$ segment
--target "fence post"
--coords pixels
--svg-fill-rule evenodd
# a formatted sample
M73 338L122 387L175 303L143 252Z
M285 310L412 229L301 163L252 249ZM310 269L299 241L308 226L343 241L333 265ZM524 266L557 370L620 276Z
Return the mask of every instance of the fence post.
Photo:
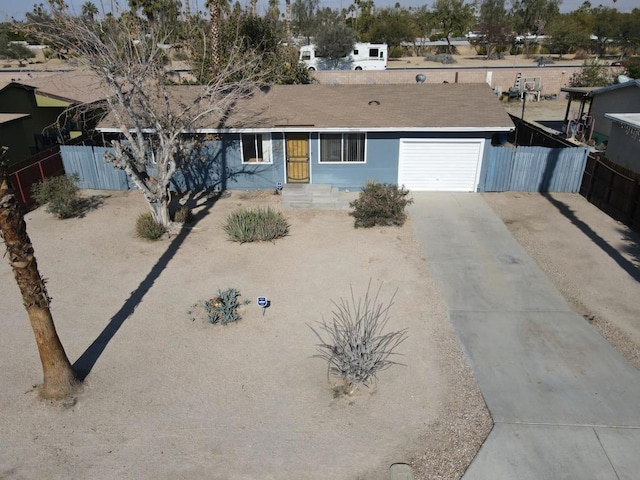
M630 196L630 206L628 214L624 223L629 227L633 228L633 224L638 204L640 201L640 183L636 180L633 185L633 190Z
M39 162L38 160L38 165L40 174L40 178L42 182L45 180L44 172L42 166L42 160L40 160Z
M593 182L596 175L599 164L598 158L594 157L594 165L591 173L590 174L589 181L587 187L587 191L585 197L588 201L590 201Z
M20 178L19 172L18 172L14 174L18 185L18 190L20 194L21 199L23 204L26 204L26 199Z

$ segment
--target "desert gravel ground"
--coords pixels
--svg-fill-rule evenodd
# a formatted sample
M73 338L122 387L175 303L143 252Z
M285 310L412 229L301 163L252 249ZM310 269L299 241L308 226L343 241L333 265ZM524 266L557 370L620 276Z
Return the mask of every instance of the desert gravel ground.
M420 479L456 479L462 474L491 428L491 419L449 323L446 309L417 244L410 219L402 228L353 229L353 219L344 211L283 210L291 225L290 235L273 243L239 244L227 241L221 227L227 214L237 208L260 204L279 208L279 197L269 193L236 193L200 208L198 224L167 240L151 243L134 237L135 218L147 208L138 192L85 192L103 203L80 218L57 220L40 208L26 215L41 273L47 278L57 330L72 362L79 358L91 369L81 394L69 402L49 404L39 400L34 387L42 378L34 339L13 276L6 262L0 263L0 365L0 479L156 479L160 478L219 479L385 479L393 462L411 462ZM334 397L323 361L314 357L316 340L307 325L331 316L331 301L348 296L350 284L360 298L370 280L375 288L382 283L381 297L385 302L398 289L387 329L408 328L408 338L399 348L402 364L379 373L378 384L360 389L351 397ZM189 313L193 304L232 286L252 303L242 308L243 320L227 326L211 325ZM272 304L264 313L254 304L258 294L267 296ZM107 333L105 345L88 349L104 329Z
M564 193L541 194L537 193L508 192L483 194L486 200L503 221L520 244L524 247L569 303L574 311L584 316L585 320L591 322L610 343L634 365L640 369L640 305L637 300L640 296L640 235L602 212L580 195Z

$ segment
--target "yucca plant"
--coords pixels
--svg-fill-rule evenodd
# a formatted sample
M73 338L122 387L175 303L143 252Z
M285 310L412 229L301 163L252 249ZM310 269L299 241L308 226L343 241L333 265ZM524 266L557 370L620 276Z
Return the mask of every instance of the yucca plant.
M397 354L393 351L406 339L407 329L383 333L389 317L389 312L396 294L395 292L387 304L378 301L382 283L374 295L371 294L371 282L369 282L365 296L356 301L352 285L350 289L351 295L349 301L342 298L337 302L332 301L334 308L331 321L318 322L318 330L308 325L321 342L316 345L319 353L315 356L328 362L328 376L334 375L343 379L346 387L343 393L352 394L359 385L369 386L376 378L377 373L399 362L391 361L391 356Z
M287 235L289 230L289 225L287 221L281 213L269 207L256 207L249 209L240 209L230 214L227 218L223 228L231 240L241 243L259 241L270 241Z

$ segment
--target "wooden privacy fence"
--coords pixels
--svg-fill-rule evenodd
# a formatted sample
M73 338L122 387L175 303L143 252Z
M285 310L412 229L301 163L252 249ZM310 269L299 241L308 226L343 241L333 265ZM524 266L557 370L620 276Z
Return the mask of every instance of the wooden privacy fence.
M59 146L55 146L9 167L9 180L17 194L17 198L25 207L29 208L33 207L36 203L32 196L31 191L32 185L41 182L46 178L62 175L65 173L61 157Z
M574 193L579 191L589 151L587 147L550 148L544 147L503 146L490 148L484 169L485 174L479 186L479 191L490 192L514 191L537 192L569 192Z
M640 231L640 175L603 158L591 154L588 159L581 187L580 192L587 200L615 219L625 224L636 231Z

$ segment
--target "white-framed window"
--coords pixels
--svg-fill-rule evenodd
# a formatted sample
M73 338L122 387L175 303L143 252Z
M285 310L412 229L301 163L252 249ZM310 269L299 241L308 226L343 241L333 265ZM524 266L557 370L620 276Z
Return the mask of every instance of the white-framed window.
M241 134L241 147L243 163L272 163L271 140L271 135L267 133L261 134L260 133L252 134Z
M366 137L364 133L346 133L342 134L338 133L334 134L320 134L320 163L365 163L365 145Z

